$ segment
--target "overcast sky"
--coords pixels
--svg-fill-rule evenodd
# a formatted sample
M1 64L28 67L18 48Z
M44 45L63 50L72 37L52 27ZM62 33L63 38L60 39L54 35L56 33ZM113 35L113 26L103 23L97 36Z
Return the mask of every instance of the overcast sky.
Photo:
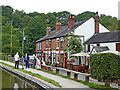
M71 13L76 15L85 11L90 11L94 12L98 11L99 14L104 14L114 16L118 18L118 3L120 0L0 0L0 5L8 5L14 8L14 9L23 10L28 13L36 11L40 13L56 12L63 11L67 11L71 12Z

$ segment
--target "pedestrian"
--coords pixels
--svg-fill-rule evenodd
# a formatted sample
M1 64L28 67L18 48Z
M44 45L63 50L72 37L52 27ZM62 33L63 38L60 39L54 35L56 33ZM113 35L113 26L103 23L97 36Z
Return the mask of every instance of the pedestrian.
M18 51L14 57L15 61L15 70L17 65L17 69L19 69L19 58Z
M38 65L40 65L40 61L37 57L36 60L37 60L36 63L37 68L40 68L41 70L41 66Z
M29 68L29 57L27 53L26 52L25 60L26 64L26 68Z
M36 58L34 53L33 55L33 69L35 69L36 62Z
M24 69L24 61L23 54L21 59L22 69Z

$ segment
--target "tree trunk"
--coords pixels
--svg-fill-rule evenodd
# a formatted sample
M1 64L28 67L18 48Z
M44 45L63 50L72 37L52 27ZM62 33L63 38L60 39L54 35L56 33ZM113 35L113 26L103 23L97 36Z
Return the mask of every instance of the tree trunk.
M106 80L105 82L105 86L111 87L110 86L110 80Z

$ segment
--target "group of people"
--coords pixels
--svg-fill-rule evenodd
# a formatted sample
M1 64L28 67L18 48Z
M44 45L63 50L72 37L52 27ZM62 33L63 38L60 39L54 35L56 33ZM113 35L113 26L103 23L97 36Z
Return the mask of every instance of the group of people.
M21 60L19 60L19 54L18 51L14 57L15 61L15 70L16 68L19 69L19 62L21 62L22 68L23 70L24 68L24 61L26 64L26 68L29 68L29 59L30 59L28 54L26 52L25 59L23 55L22 56ZM33 60L32 61L33 65L33 69L37 68L36 67L37 64L37 67L41 68L41 64L45 62L39 60L35 55L34 53L33 55Z

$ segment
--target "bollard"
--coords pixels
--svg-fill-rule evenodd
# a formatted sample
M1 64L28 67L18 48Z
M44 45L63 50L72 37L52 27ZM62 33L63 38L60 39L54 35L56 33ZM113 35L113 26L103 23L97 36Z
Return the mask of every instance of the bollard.
M89 76L85 76L85 82L89 82Z
M59 74L59 69L56 69L56 73Z
M78 79L78 74L74 73L74 79Z
M71 73L67 71L67 77L70 77Z

